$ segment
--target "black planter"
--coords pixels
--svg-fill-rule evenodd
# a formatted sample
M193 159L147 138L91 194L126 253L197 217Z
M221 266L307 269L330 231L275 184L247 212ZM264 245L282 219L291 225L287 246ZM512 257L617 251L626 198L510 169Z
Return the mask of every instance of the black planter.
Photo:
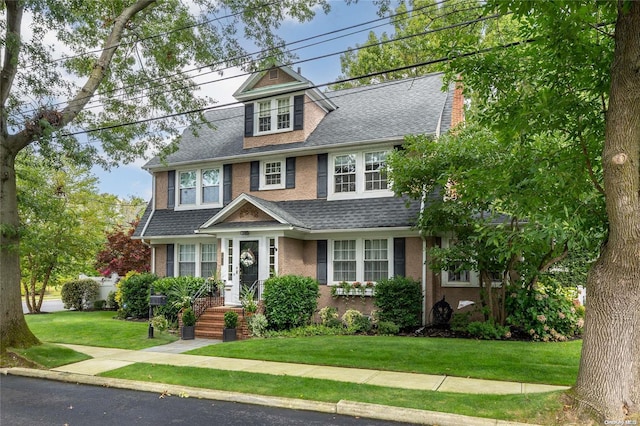
M236 332L236 328L227 328L223 329L223 342L226 342L233 341L237 340Z
M186 340L191 340L195 338L195 326L184 326L184 324L181 328L181 339Z

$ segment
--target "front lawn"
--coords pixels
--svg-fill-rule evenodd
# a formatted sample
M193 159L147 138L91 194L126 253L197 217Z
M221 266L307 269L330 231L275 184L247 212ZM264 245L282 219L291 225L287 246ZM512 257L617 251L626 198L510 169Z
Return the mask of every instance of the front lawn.
M148 321L127 321L114 319L115 312L109 311L65 311L49 314L25 315L28 326L38 339L44 342L55 343L62 343L136 350L168 343L177 340L177 336L165 332L161 333L155 331L153 340L148 338Z
M500 380L550 384L572 386L577 376L582 341L578 340L569 342L553 343L432 338L373 336L317 336L315 337L254 339L205 347L188 352L188 354L324 365L375 369Z

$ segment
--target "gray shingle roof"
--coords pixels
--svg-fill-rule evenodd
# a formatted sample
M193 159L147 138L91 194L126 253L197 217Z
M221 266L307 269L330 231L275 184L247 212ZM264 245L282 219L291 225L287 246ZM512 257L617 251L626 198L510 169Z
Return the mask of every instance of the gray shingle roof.
M250 195L248 200L260 208L285 220L289 224L299 229L311 231L350 230L381 228L409 228L414 225L419 211L419 203L413 201L408 208L405 199L392 197L329 201L321 199L277 202L264 200ZM220 212L221 209L213 209L182 211L169 210L155 210L144 234L145 237L163 237L183 235L191 235L207 221ZM278 224L275 220L271 222L235 222L214 224L210 229L256 228ZM139 237L148 215L141 220L135 235Z
M451 89L447 92L442 92L442 74L433 74L417 78L397 81L325 93L339 107L325 117L305 142L248 149L243 149L244 107L210 110L204 116L215 128L200 126L196 134L190 127L182 135L178 150L166 158L169 165L241 157L247 155L304 148L317 149L351 143L399 139L408 134L436 134L439 127L441 132L448 130L451 118ZM150 160L144 167L151 168L162 166L158 157Z

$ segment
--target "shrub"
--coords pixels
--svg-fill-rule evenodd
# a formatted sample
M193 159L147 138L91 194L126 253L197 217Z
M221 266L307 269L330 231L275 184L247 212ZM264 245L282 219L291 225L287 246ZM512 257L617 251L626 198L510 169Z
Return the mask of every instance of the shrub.
M423 301L422 288L420 282L404 277L393 277L395 278L382 280L377 283L375 287L375 304L379 309L378 317L380 321L390 321L395 323L401 329L406 329L418 326L421 324L422 305Z
M196 318L193 309L189 307L189 308L184 309L182 315L182 322L183 326L195 326L196 322ZM226 320L226 314L225 316L225 322Z
M116 291L112 291L108 293L106 308L112 310L117 310L119 307L118 303L116 300Z
M119 300L120 306L119 316L124 317L144 318L148 317L149 309L149 295L150 285L158 279L156 275L148 273L140 273L134 272L126 275L125 278L118 283L118 293L117 300Z
M151 323L154 329L161 332L166 330L168 327L169 323L167 319L162 315L154 315L154 316L151 321Z
M103 310L106 304L106 300L97 300L93 302L93 309L96 310Z
M250 336L255 337L264 337L268 326L268 322L266 318L263 314L256 314L249 317L247 321L247 324Z
M155 313L166 317L169 322L173 324L177 323L178 312L182 309L190 306L191 299L205 282L204 278L185 276L179 277L166 277L158 279L153 284L155 292L167 296L167 303L162 306L158 306L153 309Z
M463 313L453 313L450 323L450 330L458 332L468 332L468 327L470 323L471 312L465 312Z
M575 296L572 289L562 287L552 278L544 277L531 289L521 286L510 286L507 290L505 303L507 314L507 323L527 334L534 340L547 341L563 341L570 337L580 334L584 322L577 312L573 302Z
M363 316L364 315L360 312L356 310L352 309L348 309L343 315L342 317L342 321L347 328L351 327L358 319L359 318Z
M510 333L508 327L501 326L490 321L482 322L476 321L470 323L467 327L467 332L472 336L480 339L491 340L499 340L506 337L510 337Z
M332 322L334 320L338 318L338 312L336 308L334 307L326 306L319 311L319 315L321 320L322 325L327 325L328 322Z
M277 330L284 330L309 324L314 313L317 307L317 301L319 294L319 286L317 281L311 278L293 275L271 277L266 281L263 296L266 315L270 328Z
M61 290L61 298L65 309L71 309L82 310L90 307L94 299L99 295L99 285L97 282L90 279L78 279L64 283Z
M379 321L377 325L377 333L380 335L394 335L398 334L400 330L398 326L394 323L390 321Z
M334 336L347 334L347 330L342 327L329 327L318 324L312 324L287 330L279 331L275 331L271 330L266 332L265 337L269 338L282 337L300 337L323 336Z
M345 312L342 317L342 321L346 327L348 333L352 334L359 333L367 333L372 329L371 321L369 317L365 316L360 312L354 309L350 309Z
M234 311L226 311L224 315L224 327L228 329L234 329L237 327L238 319L238 314Z

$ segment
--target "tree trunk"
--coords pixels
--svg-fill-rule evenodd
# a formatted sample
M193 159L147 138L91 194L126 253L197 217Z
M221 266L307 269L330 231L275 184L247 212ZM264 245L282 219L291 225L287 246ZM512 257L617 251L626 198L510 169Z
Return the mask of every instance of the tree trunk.
M19 220L17 208L15 162L16 153L10 151L0 139L0 296L0 353L4 353L7 347L23 347L38 344L38 340L29 329L23 316L20 288ZM0 138L5 138L1 134Z
M609 230L608 240L598 260L590 271L587 282L587 307L584 339L579 374L575 390L575 395L580 407L596 413L602 420L621 422L629 414L638 413L640 379L639 375L640 353L640 206L639 194L640 186L639 166L640 158L640 38L637 33L640 26L640 3L619 1L616 27L614 60L612 65L609 108L606 117L605 144L603 152L603 167Z

